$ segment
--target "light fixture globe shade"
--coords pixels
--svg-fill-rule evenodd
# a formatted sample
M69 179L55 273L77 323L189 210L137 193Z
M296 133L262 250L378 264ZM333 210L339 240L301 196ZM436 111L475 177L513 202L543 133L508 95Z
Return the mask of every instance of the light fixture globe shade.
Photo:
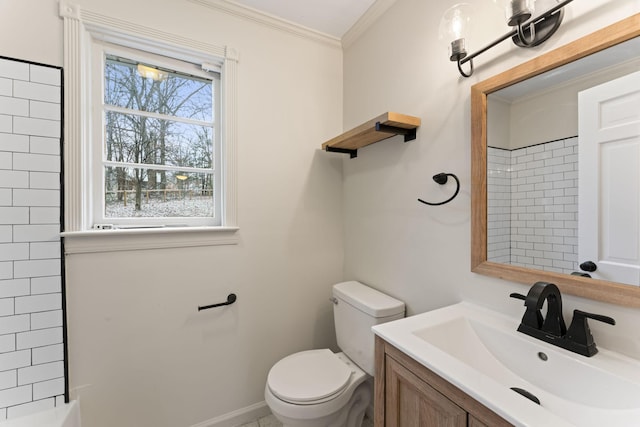
M458 3L445 11L440 21L438 39L447 43L449 50L449 55L451 60L457 60L466 56L465 43L465 39L468 38L472 23L471 17L473 13L473 7L468 3Z
M526 21L533 16L535 9L535 0L492 0L505 12L505 17L509 26L516 26Z

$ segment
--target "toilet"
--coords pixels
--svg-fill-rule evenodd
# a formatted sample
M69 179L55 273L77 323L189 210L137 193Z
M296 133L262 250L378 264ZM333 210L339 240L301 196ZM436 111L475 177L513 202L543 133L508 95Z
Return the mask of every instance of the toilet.
M342 352L335 353L328 349L302 351L285 357L276 363L269 372L265 389L265 400L274 416L286 427L360 427L366 410L372 404L374 365L374 333L370 330L372 326L404 317L405 307L404 303L356 281L349 281L333 285L332 300L337 343Z

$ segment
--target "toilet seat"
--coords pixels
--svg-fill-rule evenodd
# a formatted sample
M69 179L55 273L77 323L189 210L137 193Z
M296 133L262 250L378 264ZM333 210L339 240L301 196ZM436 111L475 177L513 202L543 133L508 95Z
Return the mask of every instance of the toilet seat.
M341 361L338 356L328 349L304 351L287 356L275 364L270 371L267 380L267 385L272 393L278 398L289 403L301 405L317 404L331 400L341 393L349 384L351 377L354 372L345 362Z

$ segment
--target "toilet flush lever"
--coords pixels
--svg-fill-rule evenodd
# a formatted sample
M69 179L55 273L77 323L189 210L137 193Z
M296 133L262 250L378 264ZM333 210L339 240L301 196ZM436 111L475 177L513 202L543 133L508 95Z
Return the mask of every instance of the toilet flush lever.
M338 299L334 297L331 297L330 299L329 297L329 301L333 303L334 305L338 305Z

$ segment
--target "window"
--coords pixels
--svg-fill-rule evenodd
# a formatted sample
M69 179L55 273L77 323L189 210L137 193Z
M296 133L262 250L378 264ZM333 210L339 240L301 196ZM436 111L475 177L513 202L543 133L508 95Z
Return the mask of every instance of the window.
M221 145L218 121L220 73L212 70L204 71L196 65L105 44L101 52L103 77L99 95L93 97L98 103L94 109L99 115L93 122L103 122L94 134L101 139L102 149L94 154L93 192L94 224L112 224L119 227L139 227L163 225L221 225L221 170L220 159Z
M66 4L59 9L64 22L65 162L64 167L65 219L64 234L66 253L191 246L236 244L237 216L236 118L237 52L228 46L218 46L83 10L79 6ZM113 224L120 228L134 228L120 233L95 233L94 224Z

